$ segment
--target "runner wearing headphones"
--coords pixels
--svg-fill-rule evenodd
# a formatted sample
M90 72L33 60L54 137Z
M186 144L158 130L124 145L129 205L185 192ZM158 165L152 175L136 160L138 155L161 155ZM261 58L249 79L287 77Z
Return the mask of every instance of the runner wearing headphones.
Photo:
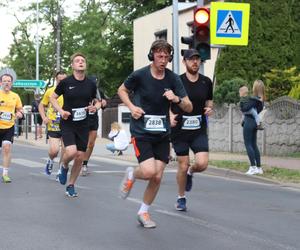
M147 180L148 184L144 193L143 201L138 212L137 218L140 224L146 228L152 228L156 227L156 223L150 219L148 209L154 200L159 189L164 169L169 160L169 134L170 130L169 117L169 111L170 103L177 103L179 107L188 112L192 112L192 105L185 91L182 83L179 77L170 70L166 68L167 64L172 60L173 52L173 47L165 40L161 39L153 42L147 58L153 62L148 66L142 68L130 74L123 84L118 88L118 94L125 105L127 105L131 113L130 130L135 151L139 166L134 169L131 167L127 168L125 175L120 186L120 193L122 198L127 198L136 179ZM129 98L129 92L133 92L133 97L132 102Z

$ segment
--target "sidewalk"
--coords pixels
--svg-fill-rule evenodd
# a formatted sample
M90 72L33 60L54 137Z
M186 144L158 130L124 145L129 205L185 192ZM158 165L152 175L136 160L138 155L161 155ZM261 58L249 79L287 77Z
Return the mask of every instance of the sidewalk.
M131 144L129 146L122 156L117 156L110 153L105 147L106 144L111 142L110 140L103 138L97 138L94 150L92 155L111 158L117 158L121 160L127 161L131 161L136 162L136 158L135 157L133 148ZM280 157L262 156L262 164L266 166L284 168L289 169L300 170L300 158ZM209 160L224 160L239 161L243 161L248 162L248 158L246 154L240 154L224 152L209 152ZM28 134L28 139L25 138L25 134L19 137L15 137L15 142L18 143L26 144L34 146L43 147L48 147L45 136L41 139L35 140L33 132Z

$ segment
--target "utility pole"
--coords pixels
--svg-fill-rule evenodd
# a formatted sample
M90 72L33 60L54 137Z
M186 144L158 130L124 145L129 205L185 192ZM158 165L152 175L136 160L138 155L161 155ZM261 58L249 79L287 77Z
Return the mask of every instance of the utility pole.
M36 80L39 80L39 0L37 0L36 3L36 29L37 27L35 39L36 49Z
M179 34L178 29L178 0L173 0L173 33L173 49L174 47L173 56L173 69L174 73L179 74L179 49L178 38Z
M62 23L61 10L60 1L58 0L57 3L58 3L57 8L57 15L56 32L56 72L60 71L61 69L61 27Z

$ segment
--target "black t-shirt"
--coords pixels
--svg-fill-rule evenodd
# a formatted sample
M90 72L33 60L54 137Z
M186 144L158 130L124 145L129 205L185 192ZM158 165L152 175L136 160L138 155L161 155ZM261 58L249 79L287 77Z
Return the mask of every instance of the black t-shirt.
M164 78L160 80L154 78L151 73L150 65L138 70L129 75L124 84L127 89L133 92L133 104L141 108L145 111L145 115L138 119L137 120L131 117L130 126L130 131L133 136L147 139L161 137L168 135L170 131L169 118L169 112L170 102L163 95L166 90L171 90L178 96L182 98L187 95L179 76L174 73L170 70L166 68ZM158 130L151 130L151 122L161 122L155 119L158 117L162 118L164 124L163 125L164 129ZM148 127L149 123L150 127Z
M63 95L64 100L63 109L71 113L71 116L66 120L62 119L61 124L80 126L88 126L88 112L85 108L89 105L96 96L97 89L95 83L91 80L88 77L81 81L75 79L73 75L71 75L61 81L55 89L55 93L60 96ZM84 114L84 110L87 112Z
M186 74L182 74L180 77L182 81L189 98L193 105L193 110L190 114L183 111L175 104L171 104L171 109L173 113L178 114L176 120L178 121L176 127L172 128L172 138L182 134L193 134L196 130L196 132L200 130L202 132L206 131L207 125L206 118L204 114L205 110L204 111L205 105L207 100L213 100L213 89L211 80L207 77L203 75L199 74L199 79L195 82L191 82L186 76ZM195 130L183 130L182 127L185 120L182 116L198 116L201 115L200 128Z

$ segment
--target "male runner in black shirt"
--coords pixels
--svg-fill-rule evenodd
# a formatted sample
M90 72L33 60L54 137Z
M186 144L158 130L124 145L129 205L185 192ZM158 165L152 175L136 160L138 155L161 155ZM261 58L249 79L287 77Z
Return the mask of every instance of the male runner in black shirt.
M87 176L89 174L88 167L88 162L93 151L95 144L95 143L97 136L97 132L99 125L99 119L98 112L93 113L89 112L88 118L89 122L89 136L87 148L83 161L81 172L82 177L83 176ZM102 91L98 91L98 88L97 91L97 98L101 103L101 107L104 109L107 103L105 99L104 93ZM95 84L97 87L97 78L93 76L89 77Z
M67 181L68 165L70 161L74 160L74 161L69 180L66 190L66 194L71 197L77 197L77 193L75 191L74 185L81 169L83 159L87 146L89 134L88 113L91 112L95 112L101 107L101 103L96 98L97 88L93 81L87 78L85 73L86 69L86 57L80 53L76 53L71 56L71 65L73 70L73 74L61 81L50 98L50 100L55 109L60 113L62 119L60 124L63 142L65 147L65 152L63 156L61 168L60 167L61 172L59 175L59 180L62 185L65 185ZM62 109L59 105L57 100L60 95L63 95L64 103Z
M192 106L190 101L186 94L179 76L166 68L167 64L172 60L173 52L173 47L165 40L156 40L152 45L148 55L149 60L153 61L150 65L133 72L118 89L118 93L122 101L127 105L131 112L130 130L132 137L132 141L139 164L137 168L133 169L132 167L127 168L126 173L120 187L120 191L122 198L126 199L136 179L148 180L148 185L144 193L143 202L138 213L138 220L143 227L148 228L152 228L156 227L155 222L151 220L148 211L150 206L154 200L159 189L163 171L169 159L169 134L170 130L169 117L169 111L170 103L177 103L179 107L188 112L192 112ZM129 92L133 92L133 100L129 100Z
M198 73L200 65L200 56L197 50L193 49L185 50L183 61L186 67L186 72L180 76L189 97L193 105L193 111L190 113L183 112L178 106L172 103L170 116L172 129L171 134L171 139L179 164L177 173L178 193L178 197L176 205L176 209L179 211L186 211L186 202L185 191L190 191L192 187L192 174L195 172L202 172L208 167L208 153L207 116L212 114L213 102L213 90L211 80L207 77ZM189 167L189 148L191 148L195 155L195 164Z

